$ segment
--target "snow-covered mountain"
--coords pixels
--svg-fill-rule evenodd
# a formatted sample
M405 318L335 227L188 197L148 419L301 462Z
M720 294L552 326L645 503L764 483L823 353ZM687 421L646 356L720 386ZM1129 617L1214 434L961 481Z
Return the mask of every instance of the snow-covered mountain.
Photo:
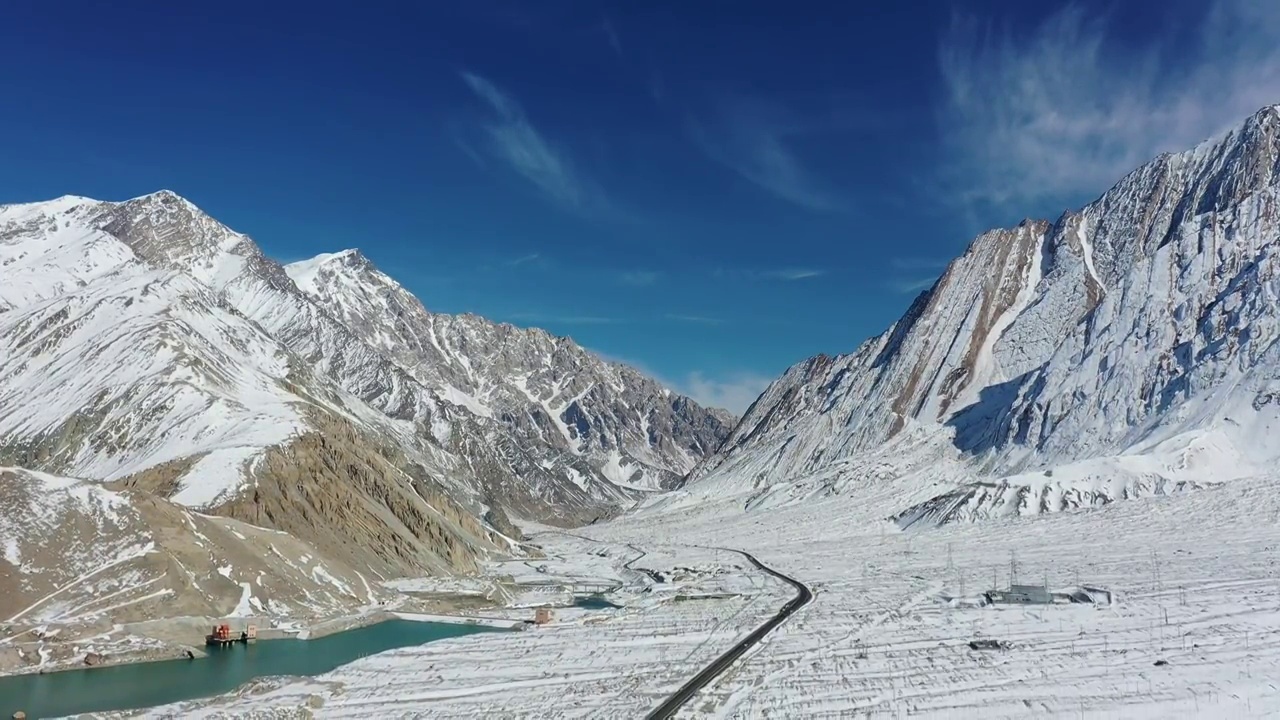
M408 292L352 252L286 268L267 257L250 238L231 230L172 192L163 191L117 204L70 196L47 202L0 208L0 462L77 478L121 482L187 505L281 528L307 517L290 532L322 544L321 519L338 526L363 522L359 512L328 518L336 506L287 489L305 469L330 499L354 492L346 507L368 511L376 535L388 511L397 518L385 572L466 567L498 540L475 516L503 526L506 511L537 520L573 524L615 514L648 490L674 483L728 433L727 420L631 370L601 361L566 339L463 316L430 315ZM417 533L440 525L438 515L451 519L425 544Z
M109 483L184 505L288 531L300 539L332 550L330 556L383 575L473 568L478 556L505 547L505 541L474 517L481 508L448 491L447 480L462 462L425 439L414 421L393 419L312 367L214 288L201 260L190 273L143 258L114 231L127 213L154 213L154 204L180 203L174 196L156 196L118 205L75 198L0 208L0 294L7 310L0 312L0 464Z
M291 264L285 268L297 285L359 336L448 401L464 407L480 417L495 419L527 447L535 450L544 469L588 483L606 481L623 488L654 490L674 485L702 458L714 450L727 434L731 423L724 413L705 409L627 366L607 362L570 341L543 331L494 323L473 314L449 315L428 312L417 298L377 268L356 249Z
M891 328L846 356L813 358L791 368L756 401L719 451L694 470L687 489L703 496L750 493L754 502L893 487L894 513L903 524L1054 511L1130 497L1181 491L1256 473L1280 458L1280 322L1280 204L1280 110L1266 107L1233 130L1184 153L1163 155L1134 171L1093 203L1050 222L1034 220L980 235Z

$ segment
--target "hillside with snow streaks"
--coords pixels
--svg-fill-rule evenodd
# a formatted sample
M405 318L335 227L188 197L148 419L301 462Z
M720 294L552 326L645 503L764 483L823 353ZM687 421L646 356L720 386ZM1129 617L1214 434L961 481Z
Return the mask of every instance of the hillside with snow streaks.
M75 476L114 480L169 461L212 453L215 458L229 452L247 460L253 450L284 442L304 426L293 396L279 384L287 371L287 357L260 328L213 302L208 290L186 276L130 266L57 298L0 315L0 406L0 437L11 460L32 466L46 465ZM174 499L195 507L207 506L236 488L242 477L235 462L225 461L217 473L195 473L182 479Z
M1051 223L1037 220L980 235L890 329L846 356L818 356L793 367L763 393L721 448L692 472L686 491L702 497L766 493L794 498L821 487L850 489L846 479L865 478L883 446L908 432L944 437L924 455L895 455L883 480L900 487L899 517L940 521L1055 511L1131 497L1175 492L1258 473L1280 457L1280 343L1280 264L1280 106L1264 108L1236 128L1185 153L1163 155L1129 174L1096 201Z
M291 264L285 268L297 285L356 333L447 400L485 418L493 418L527 446L542 452L545 467L585 483L610 483L623 488L654 490L674 486L700 459L714 450L730 429L725 413L708 410L624 365L606 362L571 341L539 330L494 323L473 314L449 315L429 312L411 293L379 270L359 251L349 250Z

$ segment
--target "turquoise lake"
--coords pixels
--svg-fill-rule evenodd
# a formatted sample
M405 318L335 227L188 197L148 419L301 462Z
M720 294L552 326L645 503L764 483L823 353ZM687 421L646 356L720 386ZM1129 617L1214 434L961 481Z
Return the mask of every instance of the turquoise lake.
M311 676L325 673L339 666L382 651L483 632L504 631L477 625L391 620L311 640L284 639L260 641L246 645L237 643L224 648L209 648L208 658L170 660L36 674L0 677L0 718L8 718L21 709L31 719L63 716L89 712L143 708L226 693L255 678L280 675Z

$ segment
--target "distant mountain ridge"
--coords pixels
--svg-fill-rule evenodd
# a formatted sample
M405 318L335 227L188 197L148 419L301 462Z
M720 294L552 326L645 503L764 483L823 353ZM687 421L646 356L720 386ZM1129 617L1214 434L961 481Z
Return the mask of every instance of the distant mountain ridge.
M730 429L723 413L705 409L625 365L607 362L565 338L554 337L544 331L494 323L473 314L449 315L429 312L412 294L380 271L357 249L291 264L285 268L298 286L347 326L449 402L465 407L480 417L496 419L519 437L569 452L567 469L584 459L593 470L620 487L655 490L676 484L705 455L713 451ZM549 455L547 461L565 462Z

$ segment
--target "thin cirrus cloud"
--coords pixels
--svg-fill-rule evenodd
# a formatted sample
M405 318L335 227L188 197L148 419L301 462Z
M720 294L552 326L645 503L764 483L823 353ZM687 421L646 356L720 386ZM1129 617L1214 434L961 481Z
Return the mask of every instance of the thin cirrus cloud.
M897 279L886 282L886 287L895 292L902 294L916 293L931 287L937 280L937 276L931 276L929 277L911 278Z
M540 253L530 253L525 255L514 258L506 262L506 265L510 267L517 267L531 263L537 262L540 258Z
M601 27L611 48L619 58L623 58L624 54L619 35L613 23L607 17L601 22Z
M606 210L608 204L602 191L577 169L566 151L554 146L528 119L523 109L516 99L485 78L465 70L460 76L476 96L489 110L490 116L479 124L482 137L481 149L487 156L503 163L555 203L573 212L591 214ZM474 157L480 152L464 140L458 143L460 148Z
M685 323L705 325L714 325L721 324L723 321L719 318L698 315L684 314L667 314L663 317L668 320Z
M653 271L636 270L621 273L618 279L622 284L637 287L646 287L655 284L661 277L660 273Z
M688 132L695 145L709 158L778 198L807 209L821 211L844 210L844 203L821 184L790 146L789 141L802 132L802 125L781 108L755 99L739 98L721 103L717 112L708 120L690 116L687 120Z
M940 45L939 58L945 90L937 118L948 163L943 178L957 200L1001 205L1032 200L1076 200L1101 193L1128 172L1161 152L1184 150L1234 125L1280 97L1280 3L1251 0L1208 0L1200 17L1183 17L1185 33L1162 33L1166 37L1183 36L1178 44L1158 39L1141 46L1118 37L1107 17L1072 4L1051 15L1030 32L999 29L974 17L956 16Z
M720 267L712 270L712 276L718 279L753 281L770 280L778 280L790 282L812 279L826 275L827 271L821 269L798 267L769 270L724 268Z
M779 279L787 281L793 281L809 279L821 276L825 274L823 270L800 268L792 268L773 271L768 271L764 273L765 276Z
M894 293L907 294L917 293L932 286L937 281L939 273L947 266L947 261L936 258L916 256L901 256L889 259L889 267L898 274L897 276L886 281L883 285Z
M918 271L941 270L948 264L948 260L939 258L912 256L892 257L889 262L892 268L896 270L907 271Z

